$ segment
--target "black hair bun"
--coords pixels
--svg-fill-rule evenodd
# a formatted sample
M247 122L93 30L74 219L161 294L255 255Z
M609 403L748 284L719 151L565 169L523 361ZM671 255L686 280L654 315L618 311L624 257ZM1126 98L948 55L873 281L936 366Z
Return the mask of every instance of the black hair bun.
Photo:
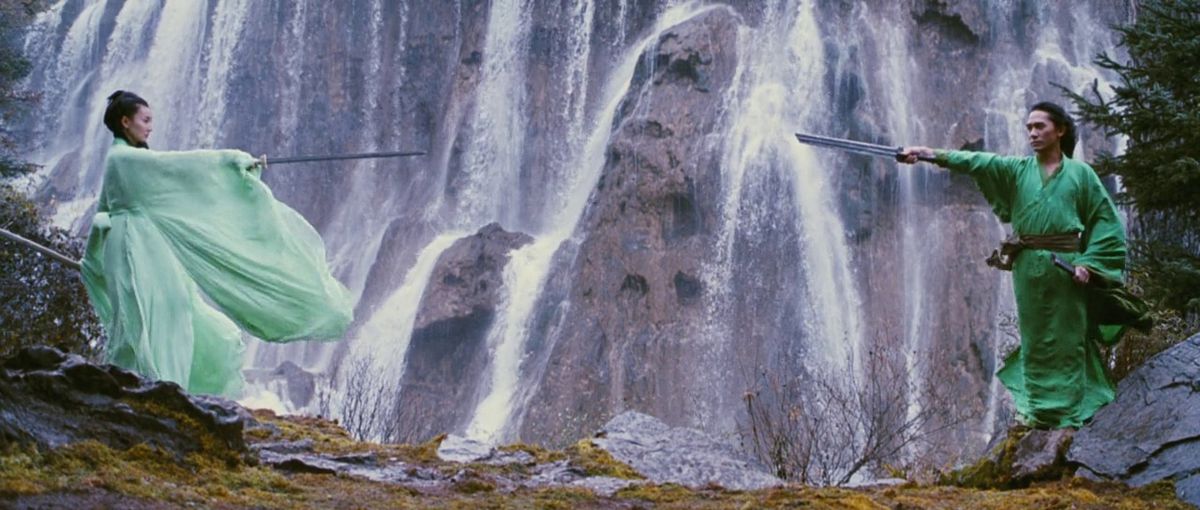
M109 96L108 96L107 100L110 102L115 100L119 98L126 93L122 90L117 90Z

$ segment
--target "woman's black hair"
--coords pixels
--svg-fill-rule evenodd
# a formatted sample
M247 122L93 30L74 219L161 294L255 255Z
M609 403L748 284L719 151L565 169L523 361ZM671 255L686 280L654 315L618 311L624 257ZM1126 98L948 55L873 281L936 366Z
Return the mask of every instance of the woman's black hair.
M122 118L135 116L140 106L150 107L147 102L136 94L128 91L118 90L109 96L104 116L104 123L115 137L123 139L127 142L132 143L125 135L122 123ZM142 148L149 148L145 142L136 145Z
M1047 113L1055 126L1064 128L1064 133L1060 139L1060 143L1063 154L1068 157L1073 157L1073 152L1076 146L1078 140L1078 136L1075 123L1068 113L1060 105L1050 102L1040 102L1031 107L1030 111L1041 111Z

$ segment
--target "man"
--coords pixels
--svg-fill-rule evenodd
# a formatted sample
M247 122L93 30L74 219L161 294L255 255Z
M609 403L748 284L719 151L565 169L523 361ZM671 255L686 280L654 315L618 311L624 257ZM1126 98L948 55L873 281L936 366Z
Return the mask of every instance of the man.
M919 157L930 158L939 165L972 177L1003 223L1011 223L1015 237L1006 242L1004 257L994 257L995 265L1012 269L1021 341L1020 348L1009 356L997 376L1011 392L1022 423L1039 428L1079 427L1114 396L1096 341L1115 342L1119 329L1098 327L1099 317L1089 315L1087 283L1121 282L1126 253L1124 230L1112 200L1091 167L1070 157L1078 140L1073 122L1060 106L1045 102L1033 106L1027 118L1026 128L1035 157L1009 157L980 152L935 150L927 147L906 147L902 155L905 163L916 163ZM1073 275L1055 267L1051 256L1055 254L1075 266Z

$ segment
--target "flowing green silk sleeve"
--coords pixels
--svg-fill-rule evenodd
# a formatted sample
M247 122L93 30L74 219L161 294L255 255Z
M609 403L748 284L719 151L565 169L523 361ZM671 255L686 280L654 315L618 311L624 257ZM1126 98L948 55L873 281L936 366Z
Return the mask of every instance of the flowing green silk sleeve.
M938 150L935 155L935 163L948 168L954 172L968 175L973 179L996 214L1005 223L1010 223L1014 204L1017 171L1022 163L1022 159L983 152Z
M207 151L163 152L129 149L122 151L124 187L140 196L139 205L167 240L184 269L208 297L238 325L260 339L274 341L341 338L352 319L352 301L346 289L329 273L323 241L313 227L294 210L277 200L261 180L253 157L241 151Z
M103 250L110 226L109 216L102 191L96 212L93 217L85 250L85 255L81 263L81 272L85 287L97 315L101 322L107 329L111 329L112 311L112 306L109 300L107 291L108 287L107 280L100 262L103 258Z
M1084 226L1083 252L1073 263L1088 267L1092 272L1112 281L1122 282L1126 259L1126 245L1125 232L1114 203L1098 177L1090 167L1083 165L1084 169L1080 172L1083 181L1077 203L1079 217Z
M298 213L275 199L260 178L252 157L240 151L161 152L132 148L120 141L114 144L107 159L103 186L82 266L85 286L107 333L106 358L112 363L153 378L173 381L193 392L236 396L241 387L242 330L268 341L341 338L353 317L350 293L329 273L323 243L316 231Z

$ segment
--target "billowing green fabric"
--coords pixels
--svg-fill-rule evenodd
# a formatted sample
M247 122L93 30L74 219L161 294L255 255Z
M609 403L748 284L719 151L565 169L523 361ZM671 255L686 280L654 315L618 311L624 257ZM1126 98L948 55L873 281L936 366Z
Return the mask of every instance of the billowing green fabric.
M1021 339L1020 348L1009 356L997 376L1010 391L1018 411L1031 425L1056 428L1080 426L1115 396L1113 386L1107 379L1097 341L1108 341L1120 328L1101 328L1102 317L1088 316L1088 289L1074 282L1071 275L1053 265L1047 250L1026 249L1017 256L1012 273ZM1124 230L1113 202L1094 171L1087 164L1065 157L1060 169L1046 181L1035 157L1004 157L993 154L963 151L938 151L937 163L972 177L1001 220L1012 224L1013 231L1025 235L1083 232L1083 251L1058 253L1071 264L1086 266L1096 276L1118 282L1122 281L1126 251Z
M118 139L109 151L101 194L82 263L85 286L109 337L105 355L111 363L157 379L173 381L195 393L237 396L242 386L242 344L240 328L261 339L280 342L304 339L336 339L342 337L352 318L352 302L347 290L329 274L322 238L298 213L275 199L253 166L254 157L234 150L167 152L135 148Z

